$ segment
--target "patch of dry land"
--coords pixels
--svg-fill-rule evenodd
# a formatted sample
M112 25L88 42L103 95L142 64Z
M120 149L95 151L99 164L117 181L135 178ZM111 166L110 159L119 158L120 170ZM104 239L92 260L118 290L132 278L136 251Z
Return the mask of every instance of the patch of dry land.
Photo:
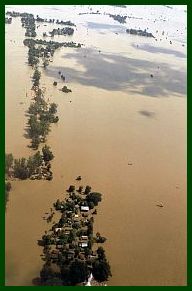
M26 38L61 43L68 42L81 43L79 47L64 46L48 51L41 50L42 44L36 44L36 49L43 53L36 56L39 60L38 69L41 73L40 85L48 110L51 103L57 104L58 122L50 122L50 130L46 137L46 144L50 147L54 157L51 161L52 180L37 180L12 178L9 199L6 212L6 286L32 286L35 278L39 277L43 262L41 258L42 248L37 243L46 230L50 229L54 221L48 223L43 217L57 199L64 200L66 196L65 192L69 185L81 185L75 179L78 175L82 176L82 185L91 185L95 190L104 194L94 222L94 233L101 232L107 239L104 245L107 258L110 263L112 275L106 284L112 286L161 286L186 285L186 110L186 6L180 6L100 6L13 6L6 6L6 11L26 12L34 15L35 21L29 30L26 23L22 26L21 18L7 14L6 28L6 153L12 153L15 159L23 157L27 159L36 153L37 149L31 148L31 139L28 135L27 129L29 117L28 109L34 97L35 88L31 89L34 68L28 64L29 48L23 42ZM140 33L128 33L130 29L138 30ZM45 144L41 141L38 147L40 151ZM44 118L38 112L37 122ZM37 21L37 15L41 18L47 21ZM62 30L69 26L71 30ZM66 94L66 88L72 91ZM70 21L67 25L61 22ZM54 18L55 22L48 21Z

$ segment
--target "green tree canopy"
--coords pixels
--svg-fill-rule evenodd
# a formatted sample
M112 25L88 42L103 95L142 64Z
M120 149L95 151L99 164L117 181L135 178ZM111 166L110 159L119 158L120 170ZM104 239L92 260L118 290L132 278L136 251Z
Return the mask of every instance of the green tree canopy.
M51 151L49 146L45 145L42 149L43 157L44 161L49 161L53 159L54 157L53 153Z
M102 199L101 198L102 194L97 192L93 192L89 193L86 197L86 199L88 203L92 202L96 207L98 205L98 201L99 203Z
M79 260L76 259L76 260L71 263L69 273L69 279L72 285L77 285L75 284L81 283L85 281L87 281L88 277L88 268L86 262Z
M13 159L13 155L10 153L11 154L6 154L5 157L5 171L7 175L9 173L9 169L12 167L14 158Z
M104 260L96 260L93 264L93 271L92 269L93 276L96 280L100 282L107 281L110 275L111 276L112 276L110 266L108 262L107 263L106 259L102 259Z
M52 103L50 104L49 113L54 114L57 112L57 104L56 103Z
M24 158L20 158L22 159L15 159L14 162L14 174L16 178L23 179L23 180L28 178L29 176L29 172L27 164L27 160Z

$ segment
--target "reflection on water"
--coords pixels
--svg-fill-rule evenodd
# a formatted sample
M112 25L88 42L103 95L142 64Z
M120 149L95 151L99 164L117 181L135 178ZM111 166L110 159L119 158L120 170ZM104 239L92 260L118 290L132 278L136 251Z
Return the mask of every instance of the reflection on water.
M95 30L89 34L80 28L72 40L81 42L85 39L86 47L79 50L64 48L56 52L53 61L42 76L42 86L46 86L46 93L50 100L58 104L59 123L52 126L48 141L55 155L52 166L54 178L52 181L14 181L6 214L6 285L33 285L32 280L38 276L42 266L41 255L42 249L36 244L46 229L51 227L42 218L45 212L48 212L54 201L62 198L69 184L79 184L74 178L81 174L83 184L89 184L98 191L104 194L103 200L99 208L95 224L95 232L99 231L108 238L105 246L107 255L111 265L113 275L108 285L162 285L186 285L186 100L185 96L186 68L185 58L176 58L174 54L152 54L132 46L133 42L143 44L147 41L108 32L105 37ZM25 31L21 28L19 20L14 20L14 24L6 27L6 152L12 152L15 157L28 156L33 152L27 146L29 142L24 136L27 119L25 112L29 106L32 70L26 64L27 50L22 45ZM72 94L65 94L58 90L64 85L59 79L57 89L52 84L57 79L60 68L65 75L67 84L72 90ZM40 36L45 28L40 27L38 32ZM159 203L163 203L163 208L155 207ZM26 99L26 90L29 94ZM39 10L41 16L42 6ZM147 98L153 96L158 98Z

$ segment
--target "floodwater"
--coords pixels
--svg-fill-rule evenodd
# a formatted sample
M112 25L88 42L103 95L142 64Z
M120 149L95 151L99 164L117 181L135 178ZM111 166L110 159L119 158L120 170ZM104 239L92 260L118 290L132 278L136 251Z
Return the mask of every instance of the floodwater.
M47 142L55 156L52 165L54 179L50 181L13 181L6 213L6 285L15 286L31 286L34 278L38 277L43 263L40 256L42 251L37 242L49 225L43 220L44 213L49 211L56 199L64 197L65 190L70 184L79 185L75 180L76 176L81 175L83 185L91 185L94 190L103 193L103 199L100 205L95 223L95 229L108 239L104 246L113 274L107 285L125 285L129 286L154 285L186 285L186 101L186 21L185 6L177 6L172 9L156 6L146 7L130 6L129 9L105 6L92 6L93 11L99 10L103 15L78 15L79 12L87 12L91 6L56 7L8 6L7 10L25 11L49 17L74 21L77 25L73 38L63 36L55 37L55 40L66 41L71 40L85 44L81 49L64 48L56 51L52 62L42 75L41 85L46 88L46 97L58 104L59 123L52 126ZM25 137L25 129L27 121L26 111L30 103L32 70L27 64L27 48L23 46L24 32L18 17L11 25L6 26L6 153L12 152L15 157L27 157L34 152L28 146L30 141ZM125 33L125 27L146 29L146 24L158 40L132 36ZM126 25L122 25L102 13L106 12L134 16L146 15L147 10L147 20L129 19ZM72 94L65 94L58 90L63 85L58 77L59 69L65 74L68 87L72 89ZM41 24L37 31L40 37L43 32L52 30L50 26ZM52 86L54 80L58 81L58 87ZM163 203L163 208L156 207L157 203Z

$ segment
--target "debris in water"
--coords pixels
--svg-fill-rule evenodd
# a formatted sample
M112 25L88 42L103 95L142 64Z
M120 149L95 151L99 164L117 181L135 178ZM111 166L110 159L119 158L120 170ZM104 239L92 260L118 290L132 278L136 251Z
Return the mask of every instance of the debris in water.
M164 207L163 203L159 203L155 205L158 207Z

